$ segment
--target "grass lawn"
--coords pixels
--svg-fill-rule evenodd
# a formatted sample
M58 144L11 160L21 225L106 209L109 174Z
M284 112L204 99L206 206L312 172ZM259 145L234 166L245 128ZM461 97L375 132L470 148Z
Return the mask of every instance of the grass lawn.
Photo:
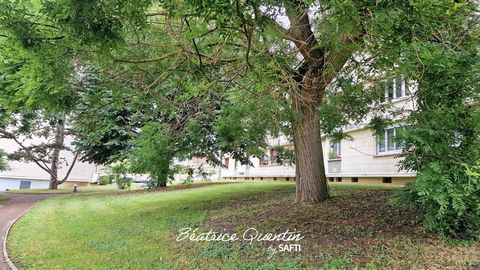
M9 241L9 251L14 261L23 269L351 269L355 267L371 269L459 269L480 266L480 243L446 243L435 236L422 234L417 214L414 210L392 208L385 203L395 190L352 185L331 185L333 198L319 205L311 206L299 206L292 203L295 191L294 183L277 182L247 183L217 184L197 186L187 189L177 186L157 192L145 192L89 194L51 198L41 202L14 226ZM250 244L244 241L228 242L176 241L179 230L185 227L200 228L203 232L211 230L226 233L238 233L240 237L247 228L254 227L261 233L281 233L287 229L301 233L305 238L300 241L302 251L290 252L272 252L268 246L278 247L279 242L268 243L256 242Z
M139 189L138 184L132 183L131 189L119 190L116 184L102 185L78 186L78 193L106 192L122 192L131 190L135 190ZM62 184L56 190L44 189L33 189L13 190L7 191L11 193L28 194L56 194L73 193L72 191L73 187L71 186L62 187Z

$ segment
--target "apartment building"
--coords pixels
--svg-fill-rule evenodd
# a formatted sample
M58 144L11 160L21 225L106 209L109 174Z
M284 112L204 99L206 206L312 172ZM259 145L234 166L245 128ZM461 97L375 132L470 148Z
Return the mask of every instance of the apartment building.
M329 182L381 184L403 185L408 182L414 181L416 173L399 170L398 163L401 159L401 149L394 139L401 125L400 121L384 130L384 136L378 137L367 127L368 117L363 124L344 127L344 132L348 134L351 139L346 139L336 142L325 136L322 139L326 174ZM294 147L286 138L276 138L269 141L270 149L266 149L263 158L251 158L252 166L242 165L237 161L227 156L224 160L225 168L222 169L221 175L223 179L232 180L264 180L295 181L295 167L277 164L276 146ZM405 82L401 76L385 81L385 95L384 102L391 102L393 107L408 110L413 109L415 105L412 95L414 88L414 84Z

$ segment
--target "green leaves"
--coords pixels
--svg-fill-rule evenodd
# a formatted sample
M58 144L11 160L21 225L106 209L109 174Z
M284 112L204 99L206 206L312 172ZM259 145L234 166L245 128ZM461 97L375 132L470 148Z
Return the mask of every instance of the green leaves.
M123 41L123 35L125 30L125 25L128 25L140 28L145 26L146 16L146 10L151 6L151 1L101 1L103 0L93 1L63 0L61 1L44 1L41 12L47 15L51 18L68 33L80 40L85 44L104 44L113 45L117 42Z
M465 175L465 170L460 167L445 167L439 163L429 163L417 176L417 182L407 185L406 190L410 197L410 200L422 207L425 211L425 220L424 225L428 230L435 231L445 236L458 238L479 239L480 235L480 187L477 166L469 166Z
M6 159L6 152L1 149L0 150L0 171L4 171L8 169L8 167Z
M132 140L132 148L129 159L131 163L130 167L130 171L136 173L148 173L151 178L151 184L155 187L165 186L167 182L171 180L173 176L173 172L170 167L172 163L174 153L172 147L174 143L171 139L171 132L168 126L154 122L150 122L143 126L138 137Z
M480 233L480 191L476 172L476 163L480 158L479 110L472 104L477 104L480 87L478 77L480 58L478 54L479 43L478 28L478 21L467 19L468 13L472 11L470 5L456 5L451 1L436 1L432 7L420 1L413 3L416 10L429 10L418 23L437 27L432 31L422 28L415 28L416 39L421 35L428 36L426 43L415 42L412 48L405 50L404 57L410 60L413 68L410 74L419 84L415 92L416 110L410 112L407 119L408 126L401 136L404 143L405 157L401 164L403 169L417 172L417 180L407 187L405 196L425 211L425 225L428 230L436 231L445 236L479 239Z

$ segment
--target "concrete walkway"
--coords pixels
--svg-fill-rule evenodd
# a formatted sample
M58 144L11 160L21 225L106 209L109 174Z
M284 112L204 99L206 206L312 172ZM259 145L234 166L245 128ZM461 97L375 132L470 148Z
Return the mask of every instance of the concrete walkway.
M0 207L0 270L10 270L3 255L3 244L5 236L9 227L12 222L20 216L31 207L38 201L53 195L49 194L36 195L32 194L22 194L6 193L0 192L0 195L5 195L8 199L0 202L1 206Z

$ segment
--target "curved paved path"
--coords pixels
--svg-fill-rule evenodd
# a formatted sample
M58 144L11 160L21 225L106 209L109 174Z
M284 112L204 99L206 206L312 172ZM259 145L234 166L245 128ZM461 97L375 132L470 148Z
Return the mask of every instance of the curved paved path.
M0 201L1 206L0 207L0 270L10 270L3 255L3 243L5 235L10 224L36 203L38 201L48 197L52 196L52 194L24 194L6 193L0 192L0 195L4 195L8 199L4 201Z

